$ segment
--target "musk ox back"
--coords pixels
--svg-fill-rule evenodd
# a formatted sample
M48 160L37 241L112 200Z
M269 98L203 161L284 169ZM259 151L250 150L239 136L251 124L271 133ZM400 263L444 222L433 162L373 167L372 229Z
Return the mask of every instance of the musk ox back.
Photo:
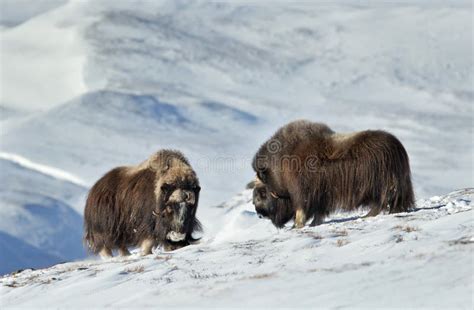
M257 212L270 218L276 226L280 227L294 217L296 227L303 227L308 219L313 218L312 225L320 224L329 213L337 209L352 210L360 206L369 206L371 209L368 216L375 216L383 210L389 210L390 213L403 212L413 207L414 200L408 156L403 146L397 138L387 132L370 130L347 134L334 133L327 125L306 121L295 121L281 128L267 141L262 145L255 156L252 164L258 178L254 188L254 202Z
M97 181L90 191L86 203L84 215L85 234L84 239L89 249L94 253L100 253L102 257L112 256L112 249L118 249L121 255L128 255L128 246L141 246L142 255L150 254L153 247L160 244L169 250L188 245L193 240L192 233L196 230L200 230L200 225L196 217L200 189L198 178L187 160L179 151L163 150L152 155L149 159L137 166L118 167L110 171Z

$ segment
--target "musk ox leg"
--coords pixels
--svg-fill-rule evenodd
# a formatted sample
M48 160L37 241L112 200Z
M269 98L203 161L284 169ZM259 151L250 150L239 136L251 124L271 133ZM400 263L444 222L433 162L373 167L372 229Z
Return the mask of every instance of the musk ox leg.
M323 223L325 218L326 218L327 214L325 211L325 208L322 207L325 205L321 204L316 210L311 223L310 226L317 226Z
M302 228L305 226L307 219L305 211L302 209L297 209L296 212L295 216L295 220L294 227L297 228Z
M412 193L409 197L395 197L390 205L390 209L389 213L391 214L396 213L407 212L414 207L414 197Z
M122 246L124 247L119 248L119 255L122 256L127 256L131 255L131 254L127 248L128 247Z
M307 202L304 197L303 198L300 192L298 187L294 189L290 190L290 200L292 201L293 207L295 211L294 222L294 228L303 228L305 225L307 220L308 220L305 206Z
M324 221L324 216L318 215L320 214L315 214L315 215L310 225L311 226L313 226L311 227L317 226L323 223Z
M377 216L382 210L382 206L380 205L372 205L371 209L364 217L364 218Z
M152 254L152 249L154 244L154 240L150 238L147 238L142 241L140 246L141 250L141 255L143 256L147 255Z
M103 247L99 253L100 257L103 259L105 259L113 257L111 249L106 247Z

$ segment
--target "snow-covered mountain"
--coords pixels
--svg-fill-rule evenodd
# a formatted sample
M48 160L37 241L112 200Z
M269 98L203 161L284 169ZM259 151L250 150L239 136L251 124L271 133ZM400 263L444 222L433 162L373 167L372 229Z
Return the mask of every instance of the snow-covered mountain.
M92 260L61 264L48 269L30 270L0 278L0 300L3 307L38 308L82 308L123 307L127 308L158 307L236 307L335 308L445 308L472 309L473 275L472 257L474 241L473 230L473 209L474 189L467 189L446 195L418 201L414 212L365 218L360 217L364 212L338 214L317 227L308 227L300 230L287 228L278 230L267 220L259 219L253 210L250 189L215 211L223 227L213 235L204 237L200 244L189 246L173 252L162 252L159 248L154 254L144 257L135 254L126 258L114 258L106 261Z
M392 2L377 3L350 0L301 2L271 2L147 1L49 0L36 2L0 0L0 156L0 199L0 236L3 272L30 266L39 267L84 256L80 241L81 219L87 188L112 167L139 163L159 148L176 148L184 152L199 175L203 189L198 214L206 229L205 235L212 239L227 226L213 207L235 195L254 176L249 161L260 144L280 126L299 117L327 123L336 131L384 129L396 134L406 147L410 156L417 197L424 198L473 185L473 86L472 3L468 0ZM12 264L3 258L38 258Z

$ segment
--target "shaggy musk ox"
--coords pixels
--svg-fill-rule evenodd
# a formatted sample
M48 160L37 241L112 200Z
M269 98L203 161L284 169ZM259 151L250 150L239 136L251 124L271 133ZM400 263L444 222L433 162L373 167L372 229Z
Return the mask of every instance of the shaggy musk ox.
M128 246L140 246L143 255L151 254L152 248L157 245L162 245L168 251L188 245L195 240L192 236L193 231L201 229L199 221L195 218L200 189L198 178L187 160L179 151L163 150L154 154L147 160L137 166L118 167L108 172L91 188L86 203L84 215L85 234L84 239L89 249L95 254L99 253L103 257L111 257L113 249L118 249L121 255L129 255Z
M371 208L367 216L374 216L387 209L391 213L403 212L414 207L414 195L412 187L408 155L399 140L387 132L370 130L346 134L335 133L324 124L300 120L290 123L281 128L267 141L262 145L254 157L252 165L257 175L253 195L253 201L258 213L271 219L275 226L280 227L293 218L297 228L303 227L309 218L313 218L311 225L319 225L329 213L337 209L352 210L360 206L367 206Z

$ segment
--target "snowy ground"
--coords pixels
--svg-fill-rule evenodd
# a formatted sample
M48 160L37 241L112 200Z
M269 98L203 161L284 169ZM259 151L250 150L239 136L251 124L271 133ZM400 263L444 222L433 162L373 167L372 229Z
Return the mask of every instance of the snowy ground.
M0 278L0 304L4 307L34 308L43 307L79 308L100 307L171 307L250 306L358 308L375 307L408 307L472 309L473 283L473 219L474 189L466 189L444 196L418 201L416 212L393 215L383 215L372 218L360 218L361 213L339 214L320 226L298 230L287 228L278 231L266 220L257 218L250 202L251 192L246 191L216 211L223 227L216 234L203 239L201 243L172 252L164 253L158 248L153 255L142 257L135 254L127 258L114 258L106 261L92 260L61 264L48 269L28 270Z

